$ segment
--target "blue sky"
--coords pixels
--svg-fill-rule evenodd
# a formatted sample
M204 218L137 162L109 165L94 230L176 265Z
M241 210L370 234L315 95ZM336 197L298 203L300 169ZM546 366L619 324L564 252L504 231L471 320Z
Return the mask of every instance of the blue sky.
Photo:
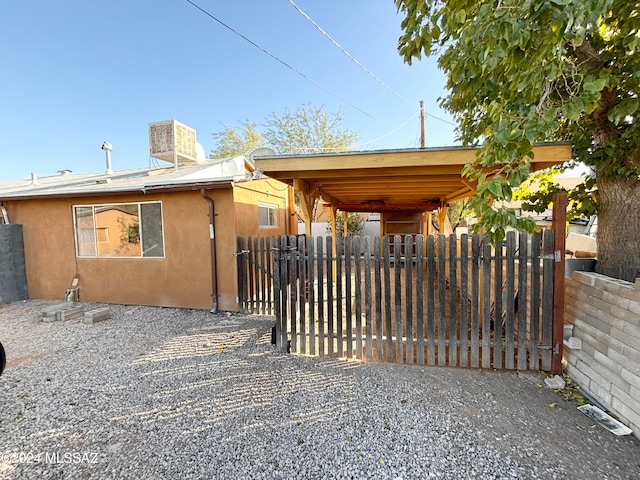
M97 172L105 169L103 141L113 144L112 162L114 170L149 166L148 123L175 118L197 130L197 139L208 154L215 145L212 134L246 119L264 124L272 111L279 115L307 103L324 107L326 112L344 111L344 127L359 133L358 149L406 148L419 146L419 100L425 101L427 147L454 144L453 126L430 115L452 122L451 117L437 107L437 98L444 95L444 75L437 69L435 59L425 59L406 66L396 51L401 19L392 0L294 0L297 5L357 60L403 98L385 88L337 48L286 0L247 0L243 2L216 0L191 0L281 60L336 94L340 99L303 78L199 11L185 0L1 0L0 13L0 181L28 177L32 171L42 176L67 168L75 172Z

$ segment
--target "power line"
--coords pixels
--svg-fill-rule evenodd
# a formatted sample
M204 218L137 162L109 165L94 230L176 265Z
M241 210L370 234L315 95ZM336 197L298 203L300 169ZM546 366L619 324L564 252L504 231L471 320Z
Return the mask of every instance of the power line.
M398 93L380 79L355 58L336 41L297 5L291 0L288 2L303 16L310 22L328 39L349 58L373 78L380 84L403 101L413 107L415 107L414 103L411 102Z
M373 140L354 145L353 147L359 147L374 143L383 139L393 134L405 126L417 116L420 112L416 111L413 115L400 125L386 134Z
M303 73L269 52L248 38L220 20L210 13L192 1L190 0L185 1L190 4L215 21L258 49L262 52L280 63L289 69L301 76L308 81L312 83L326 92L337 98L346 104L359 111L365 115L375 120L375 118L363 110L349 102L347 100L333 92L318 82L312 79Z
M288 0L291 5L328 39L349 58L380 84L392 93L410 106L415 107L415 103L411 102L394 90L380 79L368 69L337 42L292 0ZM443 122L455 126L456 124L425 112L426 115Z

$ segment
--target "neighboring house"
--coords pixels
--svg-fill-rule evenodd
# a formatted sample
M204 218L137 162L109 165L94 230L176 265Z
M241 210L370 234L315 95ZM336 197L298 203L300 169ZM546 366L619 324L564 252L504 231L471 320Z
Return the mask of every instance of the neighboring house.
M18 180L0 184L0 204L7 210L9 222L22 224L28 293L29 298L62 299L74 278L78 277L81 301L238 311L236 245L238 235L277 235L290 233L289 186L276 180L260 178L251 161L241 157L185 163L167 168L143 168L123 171L83 174L62 171L60 175ZM210 208L214 209L214 225L210 227Z

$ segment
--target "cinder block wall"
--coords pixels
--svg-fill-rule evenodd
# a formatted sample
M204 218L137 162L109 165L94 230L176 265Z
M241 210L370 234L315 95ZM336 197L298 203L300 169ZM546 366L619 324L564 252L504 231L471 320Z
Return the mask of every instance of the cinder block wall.
M23 237L22 226L18 224L0 224L0 303L4 303L28 299Z
M566 372L580 387L610 410L640 438L640 279L632 283L589 272L574 272L571 278L566 280L565 321L574 325L573 335L582 341L581 349L570 349L565 346Z

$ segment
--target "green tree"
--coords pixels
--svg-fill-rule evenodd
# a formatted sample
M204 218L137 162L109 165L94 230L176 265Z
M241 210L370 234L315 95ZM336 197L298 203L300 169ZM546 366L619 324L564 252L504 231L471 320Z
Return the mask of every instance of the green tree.
M224 125L224 129L220 132L213 133L213 136L217 143L216 148L211 151L212 158L223 158L232 157L245 154L256 148L264 146L266 142L264 135L258 131L258 124L247 119L235 126L230 126Z
M266 120L265 130L261 131L258 123L247 120L234 126L224 126L224 130L212 134L218 145L211 151L211 155L216 158L222 158L245 154L256 148L267 146L273 148L278 154L301 154L315 152L328 152L345 151L351 149L358 138L357 134L342 126L343 122L343 112L328 113L324 111L323 107L315 107L309 103L301 106L293 113L287 108L281 117L273 111Z
M568 198L568 205L567 220L595 215L597 211L597 206L593 194L593 190L595 186L595 181L592 177L588 177L585 182L572 189L566 189L555 182L554 177L563 172L561 167L553 167L532 174L529 179L514 190L514 200L523 200L522 210L541 213L547 209L555 193L566 193Z
M347 212L347 234L350 236L356 236L361 234L364 229L364 220L357 212ZM338 212L336 215L336 236L344 236L344 220L343 212ZM327 224L327 233L331 233L331 223L330 220Z
M269 144L276 152L286 154L302 154L316 152L333 152L350 150L358 138L357 134L342 126L343 120L343 114L342 109L335 113L326 113L322 107L315 107L309 103L299 107L294 113L287 108L282 116L272 113L269 117L265 136Z
M472 205L486 230L496 240L502 239L507 226L528 230L535 228L531 220L517 218L512 209L491 209L493 199L512 199L514 189L529 177L533 143L542 141L567 140L573 141L575 158L592 167L597 185L595 196L598 210L598 272L632 281L640 274L640 133L637 118L640 101L640 7L637 0L453 0L446 2L434 0L394 0L403 17L399 51L407 63L424 55L439 55L438 63L447 76L448 94L440 102L458 120L458 137L466 145L481 145L476 162L464 168L464 174L479 182Z
M257 123L247 120L235 126L226 126L222 131L212 134L218 145L211 153L214 158L230 157L247 153L255 148L267 146L273 148L278 154L302 154L314 152L334 152L350 150L358 138L357 134L342 126L343 122L343 114L341 110L335 113L326 113L322 107L316 107L308 103L301 106L293 113L287 108L281 117L273 112L268 116L264 134L260 131ZM313 211L314 219L317 208L317 204ZM296 195L295 203L299 206L299 201Z

